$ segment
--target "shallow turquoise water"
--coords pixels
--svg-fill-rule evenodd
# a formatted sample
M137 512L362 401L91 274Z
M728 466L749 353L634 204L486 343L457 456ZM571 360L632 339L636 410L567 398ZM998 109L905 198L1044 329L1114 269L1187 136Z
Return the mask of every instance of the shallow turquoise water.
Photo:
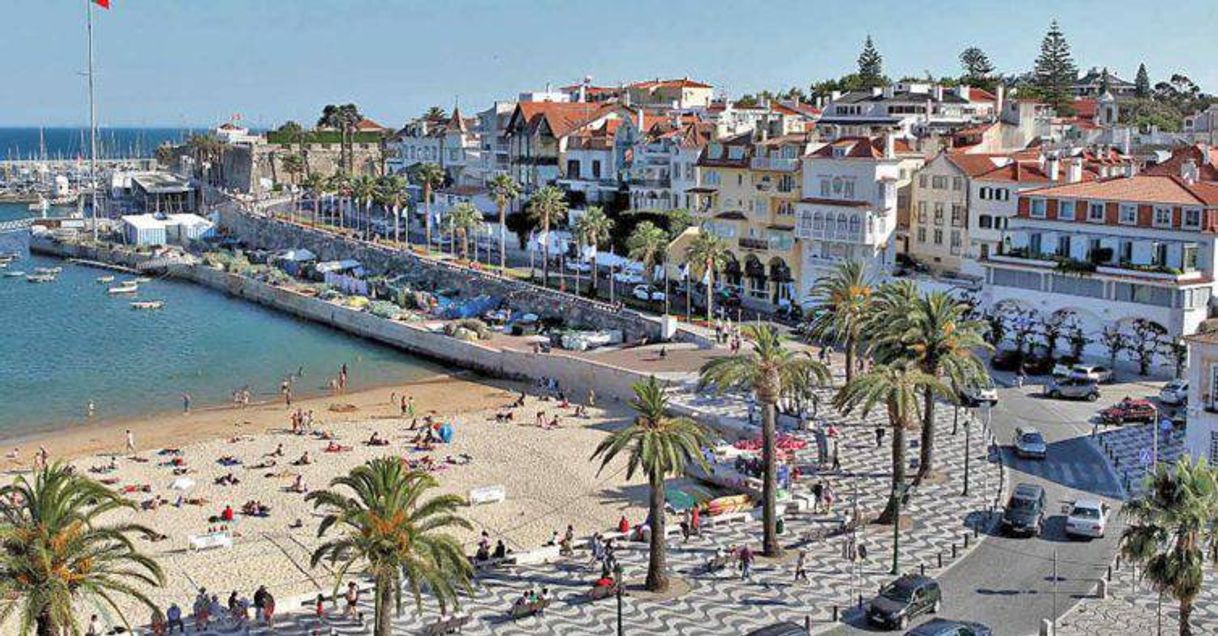
M230 403L233 390L248 384L258 400L273 398L285 376L304 370L295 388L297 396L322 393L343 362L348 365L350 385L353 389L413 380L442 371L440 366L329 328L302 321L190 283L161 280L142 285L138 296L111 297L96 277L113 274L121 281L129 276L37 256L8 265L28 272L38 266L63 266L57 283L31 285L22 278L0 278L0 438L69 423L81 426L90 400L94 402L98 419L111 419L181 409L181 393L190 393L194 406ZM135 311L128 304L132 300L166 300L161 311ZM24 206L0 205L0 220L24 213Z

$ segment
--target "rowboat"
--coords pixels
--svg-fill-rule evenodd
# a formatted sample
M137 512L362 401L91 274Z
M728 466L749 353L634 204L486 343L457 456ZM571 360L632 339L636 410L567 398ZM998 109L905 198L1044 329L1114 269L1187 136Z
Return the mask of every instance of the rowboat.
M19 278L26 275L25 271L13 270L4 273L4 277L15 278Z
M131 309L140 310L154 310L161 309L164 305L164 300L154 300L152 301L134 301L130 303Z
M141 284L148 283L152 281L152 279L148 277L144 277L140 276L142 277L137 277L134 281L139 284Z
M95 280L99 283L109 283L114 282L115 276L111 275L101 276Z
M138 286L134 281L129 281L108 288L108 293L113 294L123 294L136 293L138 290Z
M26 276L27 282L34 283L44 283L53 282L57 279L53 274L41 273L38 273Z
M62 267L52 267L46 268L42 267L38 267L33 270L35 274L53 275L58 274L62 272Z

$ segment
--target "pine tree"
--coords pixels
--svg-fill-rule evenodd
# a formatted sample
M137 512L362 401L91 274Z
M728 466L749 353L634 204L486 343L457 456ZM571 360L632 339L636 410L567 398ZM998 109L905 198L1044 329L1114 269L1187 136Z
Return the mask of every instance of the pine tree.
M1135 97L1143 99L1151 97L1151 83L1144 63L1140 63L1135 80Z
M1036 59L1034 72L1036 88L1042 100L1055 108L1060 115L1072 112L1070 86L1077 78L1077 69L1071 55L1070 48L1056 20L1053 20L1042 42L1040 55Z
M1099 94L1102 95L1111 91L1111 82L1108 70L1106 66L1102 71L1099 88Z
M883 75L882 66L883 58L875 47L870 35L868 35L858 59L858 75L864 88L869 88L886 84L887 82Z
M959 58L965 73L960 82L970 85L991 90L995 83L993 75L996 70L983 50L974 46L970 46L961 53Z

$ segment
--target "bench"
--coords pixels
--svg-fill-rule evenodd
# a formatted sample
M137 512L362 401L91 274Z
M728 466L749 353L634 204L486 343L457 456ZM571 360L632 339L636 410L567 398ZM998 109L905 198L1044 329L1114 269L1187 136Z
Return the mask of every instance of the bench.
M506 498L506 492L504 486L500 485L494 485L470 489L468 497L468 501L470 505L477 505L481 504L503 502Z
M438 636L455 632L460 632L464 626L472 620L472 616L468 615L462 616L455 616L447 618L443 618L426 626L422 633L427 636Z
M739 522L745 524L751 523L753 518L750 512L746 511L738 511L704 518L702 524L705 527L716 527L730 524L734 522Z
M550 599L545 599L533 602L520 604L515 604L508 610L508 616L513 620L541 614L550 603Z
M188 535L188 550L203 550L223 547L227 548L233 545L232 535L228 532L215 532L211 533L196 535Z

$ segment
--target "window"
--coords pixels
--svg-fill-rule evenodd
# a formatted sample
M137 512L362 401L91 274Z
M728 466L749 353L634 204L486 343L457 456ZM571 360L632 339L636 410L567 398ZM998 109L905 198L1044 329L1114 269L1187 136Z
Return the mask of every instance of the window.
M951 225L955 227L960 227L962 224L964 212L963 206L959 204L953 204L951 214Z
M995 199L999 201L1008 201L1010 193L1009 189L1003 188L995 188L994 191L995 195Z
M1165 266L1167 262L1168 245L1164 243L1156 242L1152 244L1152 265L1161 266Z
M1059 200L1057 218L1060 220L1064 220L1071 221L1075 220L1075 201L1071 200Z
M981 187L979 190L979 198L983 200L990 200L992 190L988 187Z
M743 174L738 174L737 177L737 186L739 187L743 185Z
M933 189L946 189L948 184L946 176L938 175L933 175L931 180Z
M576 179L580 177L580 162L577 160L568 160L566 176L571 179Z
M1071 252L1071 237L1068 235L1058 235L1055 255L1063 257L1069 257Z
M849 222L849 228L850 236L856 239L860 238L861 228L861 222L858 215L851 215Z
M962 243L960 231L958 230L952 230L951 237L950 250L952 254L956 255L960 254L961 244Z
M853 179L849 179L844 182L843 186L843 196L848 199L854 199L854 186L855 184Z
M993 226L993 219L990 215L986 214L981 214L978 218L978 226L983 229L991 229Z
M1034 233L1029 236L1028 250L1031 256L1036 256L1042 253L1041 246L1042 248L1042 235L1039 233Z
M1105 218L1105 213L1106 207L1104 202L1096 201L1091 201L1088 205L1088 213L1087 220L1091 222L1104 222Z
M1211 431L1210 435L1209 458L1210 465L1213 465L1218 462L1218 431Z
M1196 229L1200 227L1201 223L1201 210L1196 208L1184 208L1182 222L1183 227Z
M1156 227L1170 227L1172 223L1172 207L1154 206L1153 225Z
M925 174L920 174L918 179L919 187L924 188L928 187L928 176Z
M1121 225L1135 225L1137 222L1137 206L1134 204L1127 204L1123 203L1119 205L1119 215L1118 220Z
M823 217L821 212L818 211L813 213L813 229L815 232L819 232L823 230Z
M1046 214L1046 202L1044 199L1035 198L1030 199L1029 210L1029 216L1033 218L1045 218Z
M713 170L711 171L707 171L705 175L705 183L708 185L716 186L720 184L720 176L718 172Z
M1194 244L1189 244L1182 247L1182 269L1185 271L1194 271L1197 269L1198 259L1198 246Z
M917 239L919 243L926 243L926 228L920 226L917 231Z
M935 229L933 234L934 238L934 245L942 245L943 241L943 231L940 229Z
M961 177L957 176L952 178L952 189L955 191L960 191L963 189L964 179Z
M592 160L592 174L593 178L599 179L601 176L601 160Z
M927 219L926 205L926 201L918 201L917 219L920 224L925 224Z
M936 225L942 225L944 218L944 204L940 202L936 202L934 205L934 221Z
M1133 245L1132 241L1122 240L1119 245L1119 249L1118 262L1130 262L1132 259L1132 255Z
M820 180L820 197L829 197L831 193L831 183L830 179L826 177L822 177Z

